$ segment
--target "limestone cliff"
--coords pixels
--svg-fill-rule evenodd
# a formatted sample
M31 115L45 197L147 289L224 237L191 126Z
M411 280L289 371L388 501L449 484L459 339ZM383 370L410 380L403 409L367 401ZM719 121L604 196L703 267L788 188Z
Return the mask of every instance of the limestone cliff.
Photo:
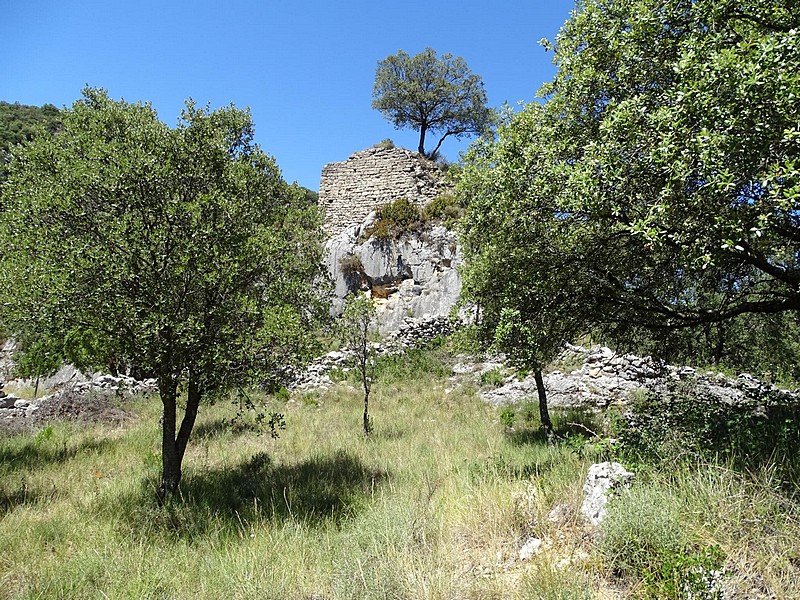
M447 316L458 300L461 290L461 279L457 269L462 259L455 234L440 225L427 226L423 231L405 234L399 239L364 238L364 233L375 220L374 212L363 223L347 227L326 243L326 266L336 285L332 313L339 314L348 293L359 290L367 291L375 300L378 311L380 330L386 332L397 329L406 317Z

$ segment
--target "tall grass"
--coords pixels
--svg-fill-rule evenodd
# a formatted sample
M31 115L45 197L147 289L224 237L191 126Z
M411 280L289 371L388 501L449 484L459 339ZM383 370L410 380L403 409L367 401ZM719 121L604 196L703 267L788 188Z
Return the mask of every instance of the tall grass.
M435 351L383 364L372 398L373 434L366 440L361 433L361 391L346 381L324 393L297 395L281 400L265 398L269 409L284 412L287 428L276 441L246 425L225 426L237 408L226 401L204 407L185 460L181 497L160 508L154 499L160 467L157 399L134 399L125 404L139 419L118 426L59 423L34 433L0 439L0 598L161 598L384 599L519 598L576 599L621 597L643 591L648 573L658 568L659 548L646 545L648 523L678 533L666 552L721 546L727 566L744 584L763 587L786 599L796 590L797 532L796 508L778 488L723 468L643 472L629 498L618 497L603 539L580 519L581 489L588 465L604 455L574 423L585 422L586 415L555 414L555 421L564 441L551 447L538 432L535 406L518 407L511 427L500 419L499 411L477 399L474 385L455 384ZM529 560L520 560L519 550L531 536L543 540L542 549ZM665 516L662 506L677 507Z

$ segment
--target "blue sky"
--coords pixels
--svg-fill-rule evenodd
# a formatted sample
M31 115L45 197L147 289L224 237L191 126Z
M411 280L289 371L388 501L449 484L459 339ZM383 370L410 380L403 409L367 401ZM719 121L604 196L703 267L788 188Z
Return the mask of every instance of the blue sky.
M491 106L533 100L539 86L553 77L552 53L546 53L537 40L554 37L574 6L574 0L512 2L444 1L277 1L65 0L0 0L0 100L25 104L72 105L85 85L107 88L114 99L150 101L163 121L174 126L186 98L215 107L230 104L251 108L259 144L276 159L286 179L316 190L323 164L344 160L352 153L390 137L399 145L416 150L417 134L410 130L397 130L370 106L376 62L401 49L413 55L427 47L463 57L472 71L482 76ZM441 150L453 162L468 144L447 140Z

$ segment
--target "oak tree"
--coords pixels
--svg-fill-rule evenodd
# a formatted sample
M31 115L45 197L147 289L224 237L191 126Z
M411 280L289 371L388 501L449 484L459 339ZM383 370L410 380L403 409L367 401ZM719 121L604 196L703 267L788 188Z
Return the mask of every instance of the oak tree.
M463 59L447 53L438 57L433 49L428 48L413 57L401 50L378 63L373 91L372 107L378 110L397 128L409 127L420 132L418 153L432 158L437 154L444 140L451 136L457 138L487 132L493 121L494 111L487 106L487 98L481 78L470 71ZM442 135L431 152L425 152L425 140L428 132L437 132Z
M163 409L161 498L177 491L181 478L183 457L202 401L236 387L262 383L309 353L314 322L325 312L313 286L320 274L321 256L319 218L316 207L306 201L301 190L285 184L273 159L254 143L250 114L232 106L211 111L188 101L175 129L161 123L151 105L112 100L103 90L86 89L83 98L61 114L63 125L57 136L35 138L10 164L0 220L3 325L11 332L56 355L71 358L84 367L130 364L156 377ZM180 422L179 397L186 394Z
M508 176L487 184L492 195L509 198L506 203L480 205L496 214L489 246L480 241L480 255L526 254L551 241L559 250L559 259L573 266L548 280L550 292L579 292L591 310L581 312L587 327L599 324L618 337L646 329L667 341L670 331L730 321L746 314L767 315L800 310L800 105L796 100L800 85L800 15L791 1L675 0L588 0L581 2L552 45L558 74L542 90L543 104L533 103L509 118L492 159L484 161L487 172L508 171ZM505 307L526 314L524 294L512 291ZM527 269L529 282L539 278L541 262L534 258ZM501 276L495 296L522 280L515 278L506 285ZM519 230L546 236L542 241L529 240Z

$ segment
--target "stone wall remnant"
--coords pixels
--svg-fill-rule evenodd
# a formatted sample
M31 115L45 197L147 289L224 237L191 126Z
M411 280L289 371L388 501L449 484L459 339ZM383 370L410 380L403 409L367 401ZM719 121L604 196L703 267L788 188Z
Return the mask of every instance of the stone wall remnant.
M438 196L449 191L449 187L443 179L441 167L415 152L395 147L374 147L352 154L346 161L330 163L323 167L320 184L319 205L325 212L324 228L328 236L336 235L349 226L361 223L375 208L400 198L405 198L419 206L423 206Z

